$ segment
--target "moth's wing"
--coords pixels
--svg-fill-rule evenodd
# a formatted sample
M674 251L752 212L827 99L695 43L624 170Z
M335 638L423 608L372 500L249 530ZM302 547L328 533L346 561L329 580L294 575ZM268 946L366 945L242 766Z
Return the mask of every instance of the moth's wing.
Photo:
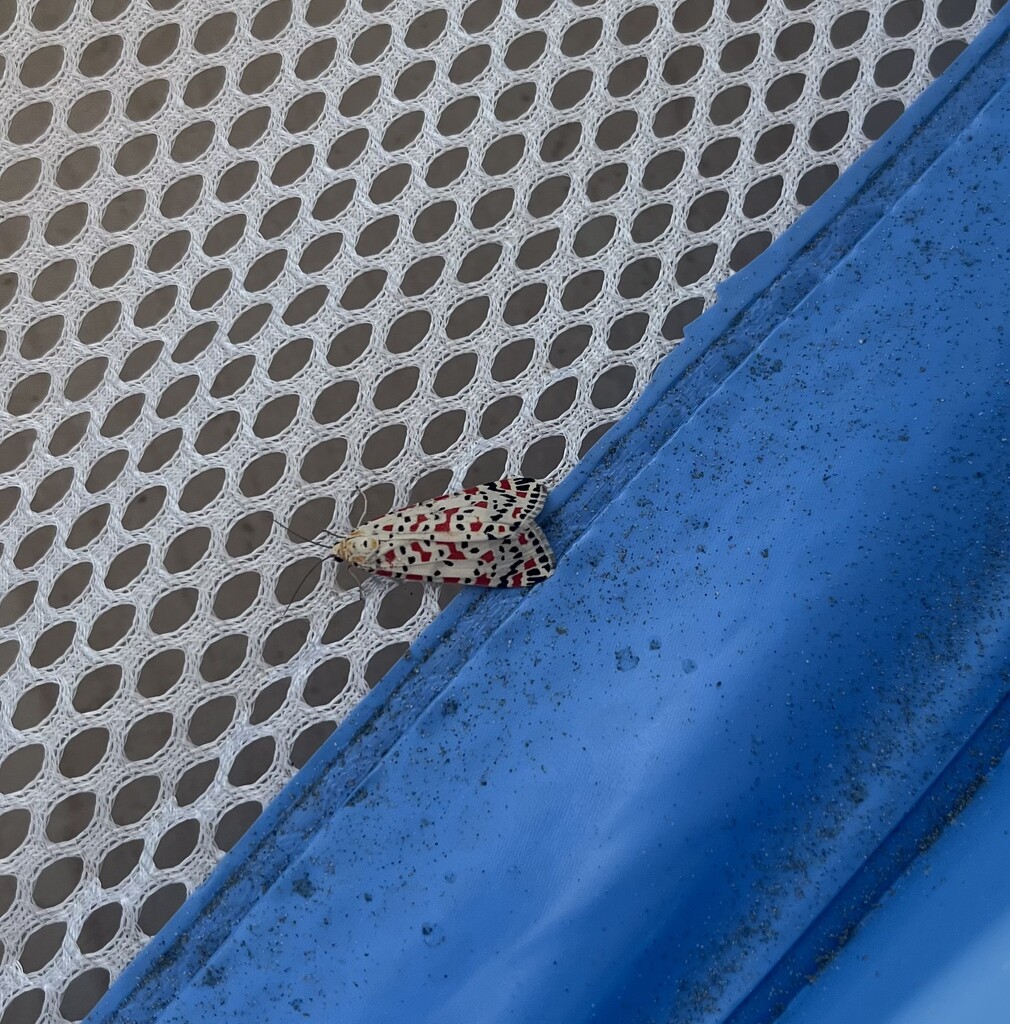
M432 535L449 539L467 541L478 538L506 537L532 521L543 508L547 491L543 484L531 478L519 477L475 486L456 493L439 497L391 512L365 525L358 532L366 531L384 540L391 537Z
M465 540L451 538L444 534L429 534L421 536L405 536L391 539L381 556L381 567L373 570L381 575L400 579L495 587L526 587L547 578L555 570L555 559L548 543L540 528L533 523L527 523L503 538L478 537Z

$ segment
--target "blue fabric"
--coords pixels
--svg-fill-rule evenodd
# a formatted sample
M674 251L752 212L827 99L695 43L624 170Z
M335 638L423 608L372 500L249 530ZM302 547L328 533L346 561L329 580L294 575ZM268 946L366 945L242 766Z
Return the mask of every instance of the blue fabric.
M96 1021L510 1022L770 1019L795 990L807 959L866 911L838 906L856 877L885 879L902 865L884 841L904 829L935 828L947 810L922 800L993 717L1007 691L1010 419L1005 327L1010 311L1010 90L1004 86L1006 16L999 19L934 95L726 294L628 418L549 508L548 530L563 556L555 578L524 595L489 594L462 601L319 753L210 882L94 1012Z

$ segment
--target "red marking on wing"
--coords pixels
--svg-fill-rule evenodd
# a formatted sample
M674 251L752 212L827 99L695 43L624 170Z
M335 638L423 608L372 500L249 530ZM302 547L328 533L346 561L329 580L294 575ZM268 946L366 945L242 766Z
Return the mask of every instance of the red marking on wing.
M492 563L495 561L495 557L494 553L490 549L482 555L480 560L486 563Z
M392 549L388 549L383 556L387 562L391 562L395 561L396 557L396 552Z
M517 538L518 542L521 546L525 546L528 542L526 534L520 533Z
M418 514L414 522L409 527L410 532L417 532L423 524L427 522L429 517L423 514Z
M388 532L392 532L394 527L393 528L393 524L386 524L381 528L385 531Z
M452 517L459 512L459 507L446 509L444 512L444 519L433 528L437 532L446 532L450 531Z
M414 541L411 545L409 549L419 556L422 562L430 561L432 557L432 552L419 542Z
M464 551L460 550L456 544L451 542L445 542L444 546L449 560L466 560L468 556Z

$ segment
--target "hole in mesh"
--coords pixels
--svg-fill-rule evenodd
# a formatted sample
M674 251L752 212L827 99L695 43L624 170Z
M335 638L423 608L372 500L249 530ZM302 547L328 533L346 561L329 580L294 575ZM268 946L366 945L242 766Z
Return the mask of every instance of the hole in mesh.
M11 999L0 1019L0 1024L35 1024L41 1014L45 999L45 991L40 988L23 991Z
M59 695L59 687L54 683L43 683L33 688L22 695L18 702L11 720L12 726L20 731L31 729L42 723L49 716L56 705ZM1 836L4 829L0 829Z
M607 344L611 351L624 351L633 347L640 342L649 324L649 315L644 313L637 313L628 315L615 321L611 326L607 338Z
M334 423L346 416L356 405L359 393L359 386L356 380L343 380L335 383L326 388L320 393L313 406L312 415L316 422L324 425Z
M21 355L28 360L36 359L48 354L62 338L66 321L62 315L53 315L35 322L25 331L20 348Z
M141 472L148 473L156 472L165 466L180 448L183 440L183 433L181 428L176 428L156 437L145 449L138 463L138 467Z
M138 823L147 815L155 804L160 793L161 781L155 776L148 776L132 780L122 787L113 799L110 814L113 821L120 826Z
M592 339L592 328L587 325L576 325L560 333L552 343L549 355L549 359L552 365L562 368L571 364L585 351Z
M37 972L47 965L56 955L62 946L67 927L66 923L61 921L47 924L31 933L26 940L19 958L20 967L27 974Z
M206 275L197 283L192 292L189 300L191 308L198 311L207 309L216 304L223 296L232 280L232 273L229 269L221 268Z
M272 526L272 518L268 512L256 512L240 518L229 531L226 543L226 551L233 558L245 557L263 545L268 537Z
M51 383L51 376L45 372L40 372L24 378L15 386L8 400L8 411L14 416L20 416L29 414L41 404L48 394Z
M902 83L911 74L915 53L911 48L893 51L882 56L877 62L874 69L874 82L881 87L893 87Z
M516 265L521 269L533 269L545 263L555 253L560 235L559 229L555 228L541 233L525 240L516 257ZM464 271L472 255L485 249L493 248L500 255L501 249L497 246L484 246L470 254L465 258L458 275L459 280L465 283L481 279L477 277L470 277L464 276ZM490 272L493 266L487 269L485 273Z
M962 40L951 40L935 48L930 56L928 64L930 74L938 78L966 47L966 43Z
M297 413L299 404L299 399L297 395L288 395L279 397L267 403L259 412L253 425L253 433L260 438L268 438L276 436L285 430L293 420Z
M313 273L325 269L337 255L342 247L343 237L340 232L330 234L315 238L305 249L299 262L300 269L307 273Z
M122 670L119 665L102 665L87 673L78 684L73 697L73 707L81 713L88 713L99 709L109 702L118 693L122 680Z
M6 627L21 618L32 605L38 588L38 583L32 579L8 592L0 602L0 626Z
M72 258L52 263L38 275L32 289L32 297L40 302L51 301L60 297L73 283L77 275L78 264Z
M360 274L351 281L340 298L340 305L349 312L365 308L380 294L388 276L387 271L380 269L374 269Z
M869 13L864 10L858 10L841 15L832 24L829 35L831 44L835 49L842 49L852 45L860 39L865 33L869 24Z
M572 245L574 252L579 256L584 258L594 255L602 250L611 241L617 226L616 218L610 215L604 215L588 221L581 226L574 239Z
M410 366L394 370L379 381L375 388L372 401L375 408L383 411L395 408L411 397L417 389L419 378L419 368L415 366Z
M283 454L274 452L260 457L248 465L244 471L240 483L241 492L248 497L254 497L259 496L271 489L282 478L286 465L286 460Z
M409 648L409 643L399 642L387 646L380 650L369 659L365 669L365 680L369 687L375 687L382 679L397 663L403 656Z
M82 562L68 568L58 577L49 593L47 600L52 608L57 609L68 606L76 600L83 592L90 580L93 572L93 564L89 562Z
M448 138L462 134L476 120L480 107L480 100L472 95L457 100L447 105L440 114L437 124L437 130L443 137Z
M201 455L209 455L222 449L231 439L237 431L240 421L239 413L235 411L226 411L215 416L203 426L196 440L195 447Z
M176 219L187 214L198 201L203 191L204 181L202 175L192 175L175 182L166 189L162 196L159 208L164 217L171 219Z
M618 284L618 292L624 298L638 298L648 293L655 285L658 280L662 265L660 259L653 257L648 257L633 262L627 265L622 272Z
M826 70L822 76L819 90L822 98L827 99L837 98L845 94L855 83L861 69L860 61L854 58L834 65Z
M976 6L975 0L941 0L937 12L937 16L941 25L948 28L958 27L967 23L975 12ZM994 6L993 10L994 14L996 10Z
M296 599L304 599L310 595L322 579L324 559L314 556L299 559L285 567L278 579L274 588L274 593L278 602L286 606Z
M215 468L203 472L190 480L183 489L179 502L180 510L187 512L194 512L203 509L215 499L220 492L225 482L225 474L223 469Z
M671 309L664 322L662 329L663 336L669 340L679 340L683 338L686 327L701 314L704 309L704 301L700 298L691 298L678 304Z
M66 900L77 887L83 874L83 860L73 855L52 862L40 871L33 887L32 898L34 903L41 908L47 909L58 905Z
M44 762L44 747L40 744L31 744L12 751L0 764L0 793L7 795L21 791L33 781L41 770Z
M235 165L223 174L218 184L216 194L218 199L226 203L236 202L244 197L251 189L255 183L258 176L259 166L255 161L246 161Z
M212 758L194 766L182 773L175 787L175 802L181 807L186 807L201 798L217 775L218 758Z
M285 29L291 20L292 10L290 0L274 0L276 1L261 8L253 19L252 26L252 33L255 38L265 41L276 37Z
M215 224L206 235L203 245L203 249L206 254L212 256L222 255L236 245L241 239L244 233L247 222L246 215L238 213L231 216Z
M176 415L186 407L196 392L198 387L200 378L196 375L190 375L174 382L163 392L156 409L156 414L159 418L166 419Z
M547 286L542 284L526 285L510 295L505 303L505 308L502 312L502 317L507 325L514 326L520 324L528 324L543 308L547 298Z
M774 50L776 57L783 62L794 61L807 52L812 44L814 36L814 26L808 22L800 22L789 25L780 32L775 41Z
M724 47L720 55L719 62L720 68L725 72L730 73L742 71L753 63L757 56L761 38L758 32L732 38Z
M439 368L432 386L435 393L440 397L446 398L457 394L469 384L476 372L477 364L477 356L473 353L462 353L444 362Z
M834 163L813 168L804 174L797 185L796 196L799 203L805 206L811 206L839 177L839 169Z
M144 842L140 839L134 839L115 847L104 857L99 873L99 877L102 887L108 889L118 885L125 880L138 864L144 847Z
M126 102L125 112L127 117L132 121L140 123L152 119L162 110L168 98L170 85L166 79L156 79L144 83L133 91ZM187 95L190 93L187 87Z
M40 31L53 31L63 25L73 12L73 5L71 0L39 0L32 12L31 20L33 25Z
M58 503L67 493L74 479L74 470L70 468L54 471L39 484L32 499L31 507L34 512L40 512L47 511Z
M70 1021L78 1021L87 1016L108 989L110 981L109 971L103 968L91 968L76 976L64 989L59 1005L59 1011L63 1018Z
M485 410L481 418L479 428L481 436L488 438L496 436L508 427L516 418L522 409L523 399L517 396L505 396L491 404Z
M196 610L199 593L195 588L183 588L167 594L157 601L150 616L149 625L155 634L163 635L179 629L192 617Z
M398 216L394 214L382 218L367 225L359 236L355 246L356 250L360 255L369 256L377 255L389 246L395 238L398 230L400 221Z
M263 136L270 124L271 118L271 110L267 107L260 107L248 111L236 119L229 132L228 140L230 145L236 149L243 149L251 147Z
M49 45L38 49L27 56L21 66L20 77L22 84L29 88L41 88L53 80L59 73L63 65L65 55L62 45Z
M165 487L158 485L137 494L130 502L125 511L121 521L126 530L133 532L145 528L161 511L167 495L167 491Z
M266 53L251 61L243 70L239 78L239 87L242 92L249 96L259 95L269 89L277 79L282 66L281 56L276 53Z
M105 585L112 590L122 589L132 583L145 569L150 556L151 548L147 543L140 543L117 554L110 564L109 568L105 576Z
M268 634L263 645L263 658L266 663L274 666L283 664L292 658L302 649L308 636L309 624L307 620L299 619L279 625Z
M811 149L817 152L824 152L833 148L843 139L848 129L849 121L849 115L847 111L840 111L825 116L817 120L811 127L808 140Z
M101 428L101 433L106 437L111 438L119 436L129 429L140 415L145 401L145 395L138 393L124 397L110 409Z
M148 268L157 272L165 272L175 267L187 254L192 237L188 231L180 230L165 236L155 243L148 258Z
M559 175L541 182L530 195L527 205L528 213L537 218L549 216L558 210L570 193L571 187L571 179L565 175Z
M630 394L636 380L636 372L634 366L624 365L618 365L601 374L594 383L591 394L593 405L600 409L610 409L622 403Z
M20 109L10 120L7 132L9 140L16 145L29 145L35 142L45 134L51 123L53 116L53 108L51 102L41 101Z
M80 792L71 794L57 803L49 813L46 826L46 836L53 843L67 842L79 836L93 820L96 807L96 795L89 792Z
M438 240L452 227L456 217L457 207L454 201L448 200L432 204L420 212L415 220L412 233L415 239L423 244L429 244Z
M561 301L562 307L568 311L583 308L593 302L598 296L603 287L605 276L602 270L590 270L577 275L568 281L562 292Z
M352 61L360 66L372 63L387 49L391 38L391 27L386 24L378 24L370 27L359 34L351 45L350 56Z
M311 165L316 150L312 144L305 144L284 154L277 162L271 175L271 180L273 184L283 187L294 183L304 175Z
M444 257L432 256L421 260L407 269L400 283L400 290L403 295L410 297L423 294L431 289L437 282L440 277L445 265Z
M200 836L200 825L198 821L190 819L179 823L171 828L162 836L154 855L154 863L159 869L164 870L177 866L190 856L195 848Z
M519 71L530 67L540 59L546 49L547 35L541 31L533 31L512 40L505 53L504 60L507 67L513 71Z
M291 678L284 678L268 685L256 697L250 717L250 723L254 725L261 724L273 716L281 707L284 703L290 686Z
M625 145L632 137L638 125L638 114L632 111L619 111L606 117L600 125L595 138L596 147L602 151L609 151L617 149Z
M675 275L677 282L684 286L694 284L704 277L711 269L718 251L718 246L713 244L696 247L684 254L678 262Z
M186 886L180 882L174 882L160 888L145 900L138 916L138 923L142 931L149 936L156 935L182 905L188 894Z
M645 57L636 57L625 61L615 67L610 73L607 83L607 90L613 96L621 98L631 95L640 87L645 78L648 68L648 63Z
M138 677L137 690L143 697L152 698L162 696L176 684L181 677L185 664L185 657L182 651L175 649L169 649L155 654L143 666Z
M783 180L780 175L776 175L758 182L749 189L743 203L743 211L745 216L752 219L763 215L775 207L781 198L783 186Z
M208 682L218 682L227 678L239 669L244 661L248 650L248 638L242 634L233 634L214 641L205 650L199 666L200 675Z
M16 567L20 569L29 569L40 561L51 547L56 535L56 527L48 525L34 530L23 539L16 552L13 560Z
M33 668L47 668L63 657L73 640L76 633L76 623L66 622L49 627L39 636L28 660Z
M441 154L430 163L426 175L426 181L432 188L445 188L457 180L466 168L469 161L469 150L461 147Z
M319 444L310 449L303 460L299 473L306 482L319 482L332 476L343 464L346 458L347 450L347 441L342 438L336 438Z
M322 636L322 643L329 645L335 644L344 640L354 632L360 623L364 605L363 601L359 600L341 607L330 619ZM412 502L418 499L412 494L411 498Z
M134 324L138 327L143 328L152 327L164 320L172 310L178 294L178 287L173 284L157 289L148 294L138 305L134 318Z
M188 730L189 739L198 746L209 744L222 735L231 723L235 715L236 703L234 698L226 695L214 698L205 702L194 710ZM216 759L214 763L216 772Z
M392 424L375 430L367 439L362 449L361 462L364 469L377 470L386 467L400 454L406 441L407 431L405 426L401 424Z
M121 925L123 909L119 903L113 902L97 908L86 918L80 930L76 941L79 949L84 953L96 952L111 943L118 933Z
M766 164L777 160L784 155L789 148L793 140L795 132L795 126L791 124L777 126L763 133L756 142L754 153L756 161L761 164Z
M527 450L522 460L522 475L542 479L548 478L561 462L564 456L566 445L565 437L556 435L543 438L533 443Z
M528 367L533 357L535 350L535 343L532 339L526 338L511 343L498 351L492 365L492 378L499 382L511 381L521 375Z
M366 112L378 96L381 80L379 76L369 76L352 84L342 95L338 105L339 113L345 117L356 117Z
M105 610L97 617L88 636L87 641L90 647L97 651L106 650L114 646L124 638L131 628L137 611L133 606L125 604Z
M290 764L296 769L302 768L336 728L336 723L330 722L320 722L312 725L303 730L294 741L289 758Z
M228 781L234 786L239 787L253 784L261 779L272 766L276 748L276 742L273 737L260 737L242 749L235 758L228 776Z
M377 614L377 621L382 628L391 630L403 627L419 613L424 596L424 589L422 585L414 583L407 583L395 587L382 599Z
M157 137L151 133L133 139L124 144L119 150L114 161L114 167L121 176L127 177L139 174L151 163L157 150Z
M0 202L15 202L25 197L33 191L41 175L41 161L36 158L30 158L20 161L10 166L0 174Z
M497 266L502 254L502 247L495 242L488 242L471 250L464 256L456 275L456 279L463 284L472 285L486 277ZM557 243L558 233L556 229L545 232L553 237L555 247Z
M784 110L793 104L802 96L806 81L806 76L802 73L793 73L781 76L770 84L766 92L765 99L766 108L772 112L778 112Z
M578 390L578 380L574 376L555 382L543 392L538 400L534 411L538 420L542 422L551 422L564 414L572 405L576 398Z
M25 809L19 808L0 814L0 858L7 858L18 849L27 837L31 819L29 811Z
M920 24L924 11L922 0L905 0L903 2L893 5L885 12L883 23L885 32L891 37L902 37L912 32Z
M239 840L260 815L263 806L258 802L252 801L231 809L222 816L215 831L214 842L224 853L230 850Z
M227 580L218 590L213 603L214 614L219 618L224 620L236 617L244 613L255 601L259 594L261 579L258 572L246 572Z
M18 252L22 247L27 238L30 222L28 216L12 216L0 222L0 259L6 259Z
M466 424L466 412L462 410L453 410L442 414L429 421L423 432L421 440L421 448L428 455L437 454L445 451L453 445L460 437Z

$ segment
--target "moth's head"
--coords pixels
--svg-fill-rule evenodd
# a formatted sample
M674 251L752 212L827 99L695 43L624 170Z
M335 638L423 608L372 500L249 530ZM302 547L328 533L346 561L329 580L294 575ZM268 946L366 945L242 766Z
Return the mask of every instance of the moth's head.
M354 531L335 546L333 550L334 556L339 560L349 564L361 566L368 569L380 568L379 549L380 545L378 539L373 535L364 534L360 531Z

